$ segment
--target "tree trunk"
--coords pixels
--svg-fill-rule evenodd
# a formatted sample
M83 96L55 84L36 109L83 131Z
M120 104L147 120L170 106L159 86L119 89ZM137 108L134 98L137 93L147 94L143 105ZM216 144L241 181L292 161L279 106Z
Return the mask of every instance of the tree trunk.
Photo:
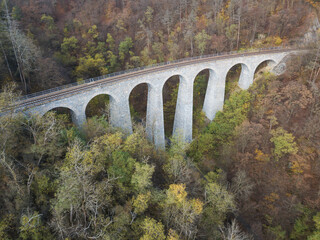
M257 22L255 21L253 32L252 38L251 39L250 46L251 48L255 39L255 37L257 26Z
M191 56L193 56L193 51L194 53L193 46L193 37L192 35L190 43L191 51Z
M237 50L239 50L239 45L240 35L241 21L241 15L239 15L238 20L238 26L237 41Z
M5 59L8 71L12 80L14 81L14 80L11 69L10 70L10 66L5 52L1 41L0 39L0 46Z
M179 0L179 16L180 30L182 29L182 13L181 4L181 0Z
M27 86L24 75L23 74L23 69L20 63L19 57L18 54L14 41L14 37L12 34L13 28L10 15L9 14L9 13L6 0L4 0L5 9L6 13L6 17L8 28L9 38L11 42L15 58L16 62L17 62L20 79L22 84L23 84L25 92L27 93Z

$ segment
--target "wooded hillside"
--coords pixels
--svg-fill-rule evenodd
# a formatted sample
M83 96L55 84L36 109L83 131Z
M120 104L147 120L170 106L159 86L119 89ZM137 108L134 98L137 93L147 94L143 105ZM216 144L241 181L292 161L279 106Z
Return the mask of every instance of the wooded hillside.
M240 64L232 68L227 75L224 108L211 123L201 111L210 71L206 70L199 73L194 84L193 142L186 144L178 136L172 137L172 129L179 83L176 77L169 78L163 90L166 151L158 150L147 140L144 125L148 90L146 86L138 85L130 96L130 109L135 132L128 136L109 125L108 95L99 95L90 102L86 110L87 122L81 129L74 126L69 112L61 109L49 112L42 117L10 113L0 117L0 239L44 240L57 239L65 240L92 239L115 240L129 239L152 240L185 240L189 239L230 240L260 239L275 240L320 240L320 42L316 35L318 1L282 0L227 0L128 1L13 0L1 3L0 42L0 109L14 102L19 95L120 70L184 57L226 51L303 43L310 26L315 29L307 46L316 49L307 54L291 57L286 63L286 72L278 76L274 75L266 64L262 64L255 74L255 81L247 91L237 87L241 68Z
M249 48L258 48L302 43L304 35L314 23L316 8L310 3L303 0L269 0L265 1L255 0L180 0L176 1L142 0L137 1L115 0L86 0L78 1L70 0L66 1L62 0L10 0L8 4L8 13L11 17L12 23L8 23L8 17L3 3L1 12L3 17L0 23L3 30L0 37L3 49L1 53L8 60L8 64L1 64L1 83L12 80L19 82L24 93L42 90L63 84L135 67L191 56ZM25 66L23 62L29 62Z

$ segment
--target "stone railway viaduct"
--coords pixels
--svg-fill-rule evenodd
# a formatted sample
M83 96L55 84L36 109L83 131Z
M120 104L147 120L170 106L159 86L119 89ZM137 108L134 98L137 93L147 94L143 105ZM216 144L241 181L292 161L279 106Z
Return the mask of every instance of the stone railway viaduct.
M23 111L28 114L33 113L43 115L47 112L56 108L68 108L71 112L73 122L80 127L86 120L85 110L90 100L101 94L105 94L109 95L110 103L110 119L113 126L121 128L128 133L132 133L132 125L129 104L129 97L131 92L137 85L146 83L148 87L147 114L146 115L146 131L149 139L159 148L165 148L163 104L163 99L162 95L163 87L167 80L173 76L179 76L179 86L174 123L173 134L179 133L187 141L192 141L193 103L193 87L196 76L202 71L208 69L209 71L209 78L203 107L203 111L210 120L213 120L217 111L222 110L225 97L225 84L228 71L235 65L241 64L241 72L238 84L241 89L248 89L253 82L255 72L259 65L266 62L268 65L273 67L273 71L283 71L285 64L281 62L291 54L296 54L302 50L292 49L271 49L242 53L230 53L223 55L213 55L181 60L170 63L165 63L150 67L137 71L131 71L120 74L112 74L106 78L103 76L98 79L94 79L88 80L84 83L73 86L64 87L54 91L47 91L22 98L15 108L19 111Z

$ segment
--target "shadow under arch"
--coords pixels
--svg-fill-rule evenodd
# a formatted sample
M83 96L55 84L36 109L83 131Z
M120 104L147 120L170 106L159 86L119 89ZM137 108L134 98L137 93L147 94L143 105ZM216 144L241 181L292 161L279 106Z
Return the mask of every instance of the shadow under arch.
M274 67L278 64L277 63L276 61L271 59L266 59L268 60L265 60L258 64L256 68L255 67L254 78L255 79L264 72L262 71L264 70L271 71L273 67Z
M162 89L163 106L164 126L165 137L168 138L172 136L174 128L174 123L176 118L177 106L178 94L180 86L181 85L185 83L185 78L181 75L177 74L170 77L164 82Z
M197 74L193 82L193 122L192 127L193 125L192 134L193 138L195 138L199 135L199 131L205 126L204 115L202 114L203 110L204 103L207 92L209 80L213 81L216 76L215 71L209 68L206 68L197 73Z
M49 113L49 112L53 112L59 116L66 124L77 124L75 112L71 109L71 108L62 106L60 107L55 107L45 112L42 116L43 116Z
M134 87L131 91L129 95L129 99L130 113L132 124L133 122L140 123L145 127L147 111L148 96L150 88L150 84L145 82L142 83L140 83Z
M245 88L244 86L246 85L245 82L250 76L250 72L249 68L246 64L242 63L236 63L238 64L234 64L232 67L231 66L227 72L226 76L225 89L225 100L229 99L231 93L238 88Z
M101 116L105 117L107 121L110 121L110 102L111 102L113 98L108 94L101 93L101 94L96 95L90 99L85 108L85 113L87 118L90 118L96 116L100 117Z

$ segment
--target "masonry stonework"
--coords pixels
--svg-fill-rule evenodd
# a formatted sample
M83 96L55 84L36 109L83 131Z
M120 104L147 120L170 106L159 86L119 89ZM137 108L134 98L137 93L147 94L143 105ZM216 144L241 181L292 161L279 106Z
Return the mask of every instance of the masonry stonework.
M63 107L71 110L73 122L80 127L85 123L86 119L85 110L90 100L101 94L106 94L110 96L110 112L111 124L116 127L122 128L128 134L132 133L132 125L129 104L129 97L132 90L139 84L146 83L148 87L148 95L146 121L146 131L149 139L159 148L165 148L163 105L162 93L164 85L169 78L176 75L180 77L178 96L175 115L173 134L180 134L184 140L190 142L192 138L193 91L193 85L196 77L202 70L209 69L209 78L204 103L203 110L209 120L213 120L217 112L223 109L223 105L225 96L225 83L227 74L230 69L237 64L241 64L242 69L239 81L239 86L243 89L247 89L253 83L255 71L260 64L266 61L273 66L278 65L284 57L295 52L279 52L275 53L261 54L220 59L212 59L205 62L191 64L178 67L173 66L169 69L156 71L151 74L146 74L133 77L118 82L108 83L103 83L88 90L79 92L50 102L44 102L37 106L28 109L26 112L31 113L36 113L43 115L54 108Z

